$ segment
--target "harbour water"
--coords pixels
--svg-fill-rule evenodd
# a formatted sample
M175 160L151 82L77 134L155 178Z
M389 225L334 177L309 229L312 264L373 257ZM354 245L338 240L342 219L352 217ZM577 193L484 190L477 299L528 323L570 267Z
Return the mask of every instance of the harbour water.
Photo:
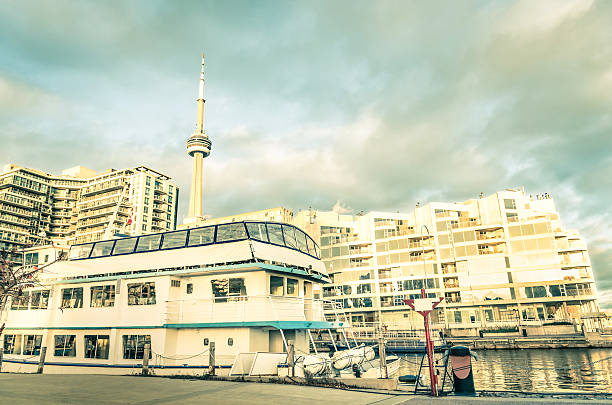
M472 360L476 391L512 390L528 392L573 391L583 391L612 393L612 349L526 349L524 350L497 350L475 351L477 358ZM402 357L406 359L402 363L400 374L417 374L419 358L415 356ZM426 368L423 374L428 374Z

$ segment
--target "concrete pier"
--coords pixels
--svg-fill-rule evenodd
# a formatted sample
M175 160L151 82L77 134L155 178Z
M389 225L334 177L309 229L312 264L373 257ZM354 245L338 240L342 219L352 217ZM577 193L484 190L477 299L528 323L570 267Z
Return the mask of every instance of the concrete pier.
M560 397L544 399L532 396L508 398L473 398L455 397L431 398L424 396L415 396L395 391L349 390L294 385L191 379L180 379L122 376L9 374L3 373L0 377L0 397L3 403L18 405L27 404L84 404L88 403L104 405L117 404L179 404L183 405L209 403L220 404L250 404L268 403L300 405L367 404L387 405L394 404L476 404L495 403L508 405L532 403L612 404L612 401L596 398L589 400L580 400Z

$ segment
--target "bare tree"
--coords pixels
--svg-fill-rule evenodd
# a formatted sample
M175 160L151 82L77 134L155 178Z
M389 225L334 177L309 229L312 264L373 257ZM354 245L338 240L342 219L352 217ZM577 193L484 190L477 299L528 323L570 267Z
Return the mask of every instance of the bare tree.
M42 269L48 266L58 260L62 260L64 256L60 254L55 260L42 266L31 266L17 265L11 258L23 253L19 251L2 249L0 251L0 320L2 319L5 312L8 308L9 301L20 300L24 295L25 289L39 285L38 276ZM1 337L5 326L4 321L0 327L0 337Z

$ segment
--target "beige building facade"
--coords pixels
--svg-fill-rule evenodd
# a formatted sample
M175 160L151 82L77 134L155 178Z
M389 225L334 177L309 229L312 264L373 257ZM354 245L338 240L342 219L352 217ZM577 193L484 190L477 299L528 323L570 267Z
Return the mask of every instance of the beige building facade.
M432 316L434 324L449 330L464 329L496 330L518 325L540 324L583 323L587 315L599 311L596 289L586 244L578 232L564 227L551 197L547 195L532 197L519 190L505 190L491 195L456 203L430 203L409 213L389 213L373 212L357 216L308 210L299 212L292 222L309 233L321 245L321 254L333 283L323 287L325 297L342 303L350 313L354 324L376 323L381 325L422 324L422 318L409 310L403 300L420 297L420 289L425 288L428 297L445 299Z

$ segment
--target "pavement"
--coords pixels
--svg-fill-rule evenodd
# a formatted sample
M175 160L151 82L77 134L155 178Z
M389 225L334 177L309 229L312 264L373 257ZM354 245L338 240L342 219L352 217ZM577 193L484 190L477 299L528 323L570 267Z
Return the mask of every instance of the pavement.
M600 400L596 398L583 401L574 399L552 398L547 399L531 398L474 398L456 397L432 398L401 393L380 392L363 390L350 390L283 384L207 380L193 379L149 378L129 376L81 375L57 375L15 374L1 373L0 378L0 403L16 405L27 404L85 404L89 405L132 404L179 404L183 405L198 404L250 404L282 405L347 404L353 405L368 404L384 405L399 404L417 405L441 403L439 404L482 405L488 403L510 405L559 403L578 404L612 404L612 401Z

